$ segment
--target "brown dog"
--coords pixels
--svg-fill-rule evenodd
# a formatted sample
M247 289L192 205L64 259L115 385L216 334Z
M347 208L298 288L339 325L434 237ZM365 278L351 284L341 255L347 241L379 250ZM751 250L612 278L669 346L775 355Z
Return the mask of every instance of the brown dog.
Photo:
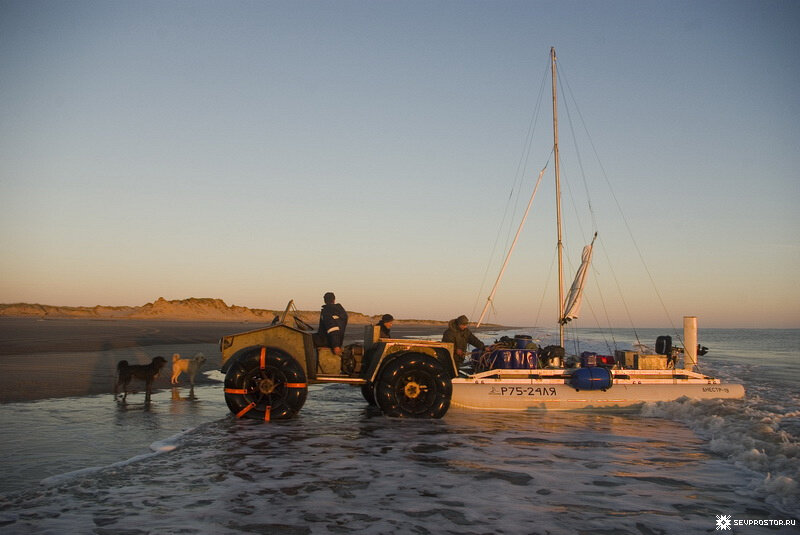
M176 353L173 356L171 383L174 385L178 383L178 379L181 373L184 373L189 376L190 385L193 387L195 383L195 378L197 373L205 362L207 358L201 353L197 353L192 359L181 359L180 354Z
M151 395L152 383L166 363L166 359L160 356L155 356L149 365L131 365L125 360L120 361L117 366L117 379L115 385L114 394L116 398L121 385L124 393L121 401L125 401L127 396L129 383L135 378L145 382L146 388L145 403L149 403Z

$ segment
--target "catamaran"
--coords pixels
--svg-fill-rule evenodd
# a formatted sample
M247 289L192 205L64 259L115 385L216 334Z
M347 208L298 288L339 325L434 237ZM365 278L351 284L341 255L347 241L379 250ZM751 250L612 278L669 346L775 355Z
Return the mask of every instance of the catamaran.
M560 166L558 136L557 73L555 48L551 48L550 63L552 86L553 152L555 179L557 232L559 331L559 344L539 349L529 336L520 336L491 345L484 351L473 351L471 371L452 379L451 408L486 410L557 410L627 408L647 402L672 401L679 399L742 398L745 390L741 384L727 383L698 371L698 357L706 350L697 343L697 318L691 315L683 318L683 347L673 346L671 336L658 337L655 352L642 347L638 350L615 350L613 355L599 355L588 352L570 359L564 357L565 326L579 315L596 234L589 245L585 246L575 279L566 296L564 289ZM541 170L524 214L478 322L478 327L483 322L522 230L545 171Z
M440 418L451 408L496 410L626 408L646 402L671 401L680 398L740 398L745 394L742 385L726 383L697 371L698 346L696 317L684 317L684 348L673 347L670 336L658 337L655 352L616 350L613 356L588 353L565 360L564 326L579 315L584 286L591 260L593 243L584 248L581 266L568 295L564 295L556 85L556 56L551 48L554 145L558 231L559 311L559 344L538 348L530 335L522 335L496 343L487 350L474 353L470 372L458 370L452 342L381 338L380 326L366 325L363 345L350 344L339 355L330 348L315 344L312 327L291 313L293 301L270 326L221 338L220 344L226 403L234 415L268 421L294 417L305 403L309 384L338 383L359 386L365 399L391 417ZM502 269L480 318L482 322L512 253L545 171L541 172Z

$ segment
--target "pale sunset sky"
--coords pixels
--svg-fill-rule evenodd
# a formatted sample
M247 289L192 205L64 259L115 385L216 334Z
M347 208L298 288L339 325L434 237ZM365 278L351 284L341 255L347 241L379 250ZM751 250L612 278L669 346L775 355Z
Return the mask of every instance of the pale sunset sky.
M330 289L349 310L407 318L448 319L464 313L477 320L536 179L552 148L547 70L550 46L556 47L561 85L560 124L567 279L572 279L583 246L596 229L600 234L580 325L659 327L695 314L703 327L800 327L800 3L793 1L110 1L0 1L0 303L22 302L72 306L141 305L159 298L215 297L240 306L280 309L292 298L300 309L317 309ZM555 226L552 160L488 320L509 325L550 324L555 322ZM586 215L586 192L593 210ZM578 212L581 225L568 222Z

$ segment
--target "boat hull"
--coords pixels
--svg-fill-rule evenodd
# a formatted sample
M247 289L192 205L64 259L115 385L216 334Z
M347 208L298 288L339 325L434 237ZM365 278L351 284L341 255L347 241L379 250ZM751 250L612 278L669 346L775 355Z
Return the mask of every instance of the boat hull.
M563 410L618 409L632 409L644 403L672 401L685 397L692 399L733 399L745 397L743 385L726 383L708 384L616 384L606 390L577 390L568 384L544 384L527 381L503 379L494 380L458 378L452 380L453 386L451 408L455 409L512 411L535 410L559 411Z

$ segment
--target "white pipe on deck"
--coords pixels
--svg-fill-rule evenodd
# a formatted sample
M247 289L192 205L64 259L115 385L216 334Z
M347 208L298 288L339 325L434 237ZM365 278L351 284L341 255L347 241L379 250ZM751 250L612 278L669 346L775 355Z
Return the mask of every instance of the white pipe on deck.
M693 316L684 316L684 368L692 371L697 364L697 349L698 345L697 334L697 317Z

